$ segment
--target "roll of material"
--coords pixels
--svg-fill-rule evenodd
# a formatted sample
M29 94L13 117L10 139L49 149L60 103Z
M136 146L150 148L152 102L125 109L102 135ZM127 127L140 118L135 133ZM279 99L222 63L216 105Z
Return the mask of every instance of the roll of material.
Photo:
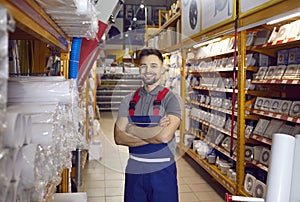
M43 113L55 113L56 110L58 105L58 102L50 102L46 103L27 103L9 104L8 107L8 111L17 112L19 112L26 115L40 114Z
M20 182L21 182L24 187L24 188L29 189L33 187L35 182L35 164L36 154L38 150L37 147L37 145L33 144L28 144L30 145L26 145L21 148L22 156L22 161L21 178Z
M24 131L25 133L25 137L24 144L30 144L32 139L32 119L30 115L25 115L25 127Z
M15 181L11 181L10 184L7 194L5 202L6 201L12 201L10 202L18 201L17 196L18 189L19 183L21 181L17 180L13 180Z
M24 130L25 126L25 119L24 115L16 112L7 112L7 126L5 130L4 129L4 134L3 143L5 147L14 148L18 148L22 146L24 144L25 140L25 134Z
M10 182L12 180L13 174L13 166L14 166L11 158L15 156L13 155L11 155L10 152L11 149L3 149L5 150L1 151L0 160L0 166L1 174L4 173L2 174L4 175L0 175L0 181L5 181Z
M299 134L295 136L295 144L293 166L292 178L291 189L290 198L290 202L300 202L300 194L299 190L300 184L300 160L299 162L300 156L300 134Z
M9 153L11 164L11 168L9 168L9 170L12 174L11 175L11 181L15 181L19 180L21 176L22 160L22 154L21 149L17 148L15 149L9 149Z
M31 142L34 144L39 144L43 146L51 146L52 144L53 126L53 125L51 122L50 124L46 123L34 123L36 124L32 124L32 137Z
M70 82L68 81L15 81L9 80L8 85L8 97L7 99L9 103L29 103L52 102L57 102L70 103L72 102L72 98L70 90Z
M273 136L271 152L271 159L269 163L269 170L267 180L267 185L266 202L284 202L282 201L288 202L290 199L291 184L293 167L295 141L295 137L285 134L275 133Z

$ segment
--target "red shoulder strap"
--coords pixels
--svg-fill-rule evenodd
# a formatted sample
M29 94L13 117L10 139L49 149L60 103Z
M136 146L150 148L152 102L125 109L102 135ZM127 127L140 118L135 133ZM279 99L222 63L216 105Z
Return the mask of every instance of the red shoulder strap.
M135 107L138 102L140 98L139 94L140 90L140 88L136 90L134 94L132 99L129 104L129 114L130 116L134 116Z
M153 115L158 116L159 114L161 102L161 99L162 101L168 92L169 90L169 88L165 87L161 92L160 90L157 96L155 101L154 99L153 108Z

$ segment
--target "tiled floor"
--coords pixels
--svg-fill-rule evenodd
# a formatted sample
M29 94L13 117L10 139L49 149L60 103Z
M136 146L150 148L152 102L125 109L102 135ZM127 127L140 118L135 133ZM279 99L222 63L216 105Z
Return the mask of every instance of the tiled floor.
M124 171L128 156L127 148L123 146L116 146L113 140L113 126L115 118L115 115L110 112L103 112L101 115L101 124L102 134L100 135L101 145L101 160L95 159L96 156L91 151L89 159L83 171L82 184L80 188L81 191L87 191L88 202L123 202L124 176ZM210 177L205 171L186 155L185 155L177 160L178 174L179 196L181 202L223 202L226 190Z

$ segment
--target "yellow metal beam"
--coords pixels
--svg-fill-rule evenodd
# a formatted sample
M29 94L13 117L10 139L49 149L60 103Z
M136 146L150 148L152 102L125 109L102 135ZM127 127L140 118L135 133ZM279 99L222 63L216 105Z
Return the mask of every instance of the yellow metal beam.
M238 112L237 121L238 127L237 150L237 162L236 166L237 174L236 189L237 193L235 194L241 194L241 190L243 190L244 174L244 167L245 157L244 153L245 145L245 93L244 88L245 90L246 72L246 31L243 31L238 34L238 48L239 52L238 69L238 87L239 91L238 96Z
M180 94L182 99L182 117L183 117L181 122L180 129L180 154L181 156L184 154L183 147L184 141L183 143L184 138L185 128L185 117L187 116L185 112L186 112L185 108L186 98L185 84L186 70L185 68L186 64L186 49L183 49L182 53L182 62L181 73L180 86L181 86L180 90Z

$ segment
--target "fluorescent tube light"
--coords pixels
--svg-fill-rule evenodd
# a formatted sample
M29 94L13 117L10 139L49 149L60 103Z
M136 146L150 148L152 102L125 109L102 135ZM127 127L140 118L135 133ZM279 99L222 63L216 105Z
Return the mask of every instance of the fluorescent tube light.
M220 37L218 38L217 38L204 42L194 45L193 48L196 48L207 45L208 44L220 41L222 38Z
M286 16L273 20L267 23L267 25L271 25L282 21L290 19L296 17L300 16L300 12L299 12Z

